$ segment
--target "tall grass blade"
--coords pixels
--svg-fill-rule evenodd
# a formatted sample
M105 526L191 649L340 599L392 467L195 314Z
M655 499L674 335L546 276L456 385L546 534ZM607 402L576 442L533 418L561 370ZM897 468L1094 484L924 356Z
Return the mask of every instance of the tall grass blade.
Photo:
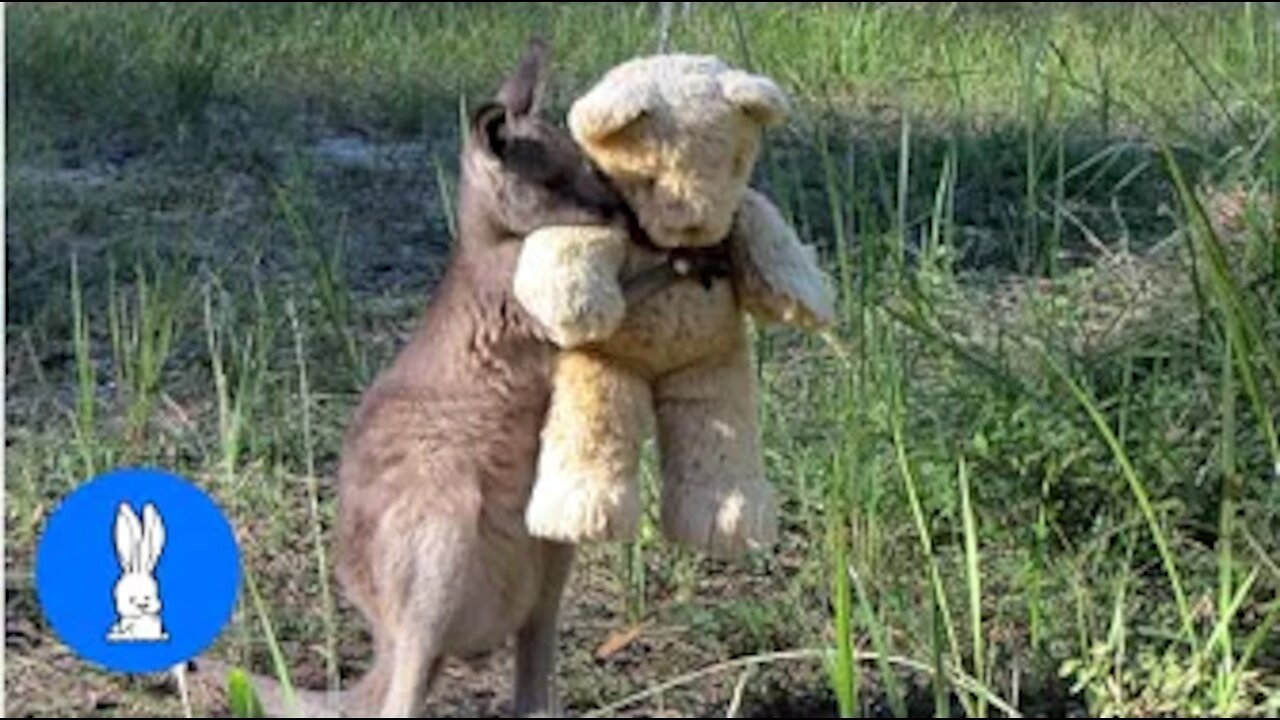
M856 592L864 624L870 633L880 674L880 681L884 684L886 696L894 717L904 718L909 716L904 692L895 670L889 660L891 656L888 639L888 630L876 612L859 573L850 565L849 574Z
M71 255L71 298L73 317L73 340L77 379L77 401L75 417L75 438L83 467L82 471L84 478L92 477L97 471L95 454L96 430L95 414L97 383L93 361L87 315L84 304L82 287L77 256Z
M295 340L295 358L298 370L299 400L301 404L306 478L312 535L319 586L322 596L322 613L325 625L326 645L325 655L330 690L335 692L340 689L340 677L338 647L337 611L331 587L319 491L319 482L315 462L315 446L312 428L312 397L308 375L306 347L304 331L294 303L290 299L287 308Z
M293 710L293 716L299 717L300 704L291 677L290 671L272 622L269 610L260 593L252 573L246 570L244 579L267 646L280 687L284 704Z
M1237 371L1266 439L1272 456L1274 477L1280 481L1280 437L1275 418L1275 403L1268 398L1253 364L1258 363L1270 374L1273 388L1280 393L1280 352L1275 343L1268 340L1259 315L1249 304L1237 278L1233 273L1225 249L1226 245L1199 199L1191 189L1180 166L1166 145L1163 151L1167 166L1190 224L1198 255L1205 261L1212 291L1222 315L1222 320L1235 352Z
M972 635L973 675L980 682L987 683L986 650L983 614L982 576L976 515L972 501L968 465L962 456L959 462L958 476L960 488L965 541L966 573L968 583ZM976 717L987 717L988 708L985 700L976 698Z
M1088 416L1106 443L1118 465L1137 503L1158 551L1173 593L1186 640L1194 640L1193 617L1176 558L1173 553L1167 534L1157 516L1145 484L1139 476L1127 453L1096 402L1057 361L1045 354L1044 358L1052 370L1067 387Z
M850 541L846 516L833 517L833 525L830 535L830 547L832 558L832 591L835 614L836 651L832 676L841 718L856 718L859 714L858 668L855 658L852 591L847 567Z

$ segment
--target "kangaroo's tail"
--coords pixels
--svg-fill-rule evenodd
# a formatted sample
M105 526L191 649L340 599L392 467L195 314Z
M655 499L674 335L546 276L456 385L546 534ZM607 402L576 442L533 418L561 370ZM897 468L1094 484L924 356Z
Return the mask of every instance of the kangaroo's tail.
M335 693L300 689L288 691L280 681L271 677L245 672L266 718L332 718L355 717L349 713L352 695L347 691ZM189 664L186 674L189 684L214 685L226 688L234 666L217 660L202 658Z

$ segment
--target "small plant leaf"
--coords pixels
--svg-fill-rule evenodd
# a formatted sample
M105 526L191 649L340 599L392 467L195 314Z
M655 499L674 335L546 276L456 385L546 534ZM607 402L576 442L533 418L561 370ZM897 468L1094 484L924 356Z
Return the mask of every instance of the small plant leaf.
M258 718L265 717L265 712L248 676L243 670L237 668L230 671L228 678L228 691L230 711L233 717L242 718Z

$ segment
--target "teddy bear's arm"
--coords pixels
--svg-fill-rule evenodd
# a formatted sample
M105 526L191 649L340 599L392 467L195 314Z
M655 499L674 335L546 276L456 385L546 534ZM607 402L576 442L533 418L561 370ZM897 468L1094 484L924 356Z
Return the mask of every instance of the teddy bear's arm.
M602 226L556 226L537 230L524 239L514 278L514 294L526 311L546 329L550 340L566 350L606 338L616 330L625 315L626 304L619 276L626 258L627 236L621 229Z
M730 240L734 276L739 295L747 311L762 320L810 329L831 325L835 320L834 294L826 274L820 269L815 250L804 244L773 203L758 191L748 188L736 218Z

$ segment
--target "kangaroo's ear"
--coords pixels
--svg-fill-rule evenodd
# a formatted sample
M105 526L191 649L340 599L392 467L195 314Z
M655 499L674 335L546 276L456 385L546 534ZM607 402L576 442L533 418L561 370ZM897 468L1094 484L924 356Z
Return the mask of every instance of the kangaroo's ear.
M530 40L516 69L508 76L498 94L498 99L507 109L512 116L519 117L536 114L542 111L545 99L550 62L550 48L548 43L540 37L535 37Z
M144 507L143 516L143 532L142 541L139 545L139 560L140 570L147 573L152 572L157 564L166 540L166 533L161 516L153 504L148 504Z
M136 572L140 558L139 549L142 537L142 526L137 516L127 503L121 503L118 510L114 527L114 537L118 560L124 572Z
M473 143L491 157L501 158L505 155L508 143L510 118L507 109L502 103L495 101L488 101L479 106L471 115L471 133Z

